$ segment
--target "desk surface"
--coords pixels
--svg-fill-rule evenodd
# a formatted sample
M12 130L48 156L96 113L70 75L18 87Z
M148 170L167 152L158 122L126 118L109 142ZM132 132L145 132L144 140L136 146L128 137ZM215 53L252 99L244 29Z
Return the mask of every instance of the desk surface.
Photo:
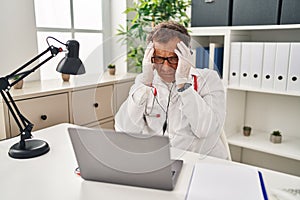
M75 157L69 137L67 133L67 128L75 125L67 124L61 124L32 133L37 138L46 140L50 146L50 152L40 157L23 160L18 160L10 158L7 153L11 145L18 141L19 137L0 142L0 199L13 200L17 199L28 200L46 199L81 200L106 199L120 199L124 200L129 199L184 199L187 191L192 172L193 167L196 162L211 163L225 163L229 165L244 165L242 164L209 157L202 157L197 154L189 152L185 152L175 149L171 149L172 158L180 157L184 162L182 170L175 188L173 191L167 191L104 183L99 182L85 181L73 172L77 165ZM267 188L299 188L300 184L300 178L298 177L268 170L262 169Z

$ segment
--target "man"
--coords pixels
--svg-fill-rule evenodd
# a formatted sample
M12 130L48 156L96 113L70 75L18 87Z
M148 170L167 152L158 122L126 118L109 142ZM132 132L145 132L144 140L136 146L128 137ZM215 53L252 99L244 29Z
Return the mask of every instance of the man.
M186 28L174 22L163 22L155 27L148 36L147 41L148 45L145 51L143 62L143 72L136 77L135 83L130 90L129 97L120 108L115 118L115 130L131 133L139 133L153 135L164 135L169 137L171 145L174 147L220 158L227 158L228 156L224 145L220 139L220 135L222 130L225 118L225 95L223 85L218 75L215 71L206 69L196 69L193 67L191 50L189 49L191 39Z

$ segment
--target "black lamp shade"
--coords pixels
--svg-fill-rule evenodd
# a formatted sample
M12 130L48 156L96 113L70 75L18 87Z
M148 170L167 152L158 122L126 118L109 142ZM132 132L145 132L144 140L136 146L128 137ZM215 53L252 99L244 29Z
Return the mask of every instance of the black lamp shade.
M79 58L79 43L75 40L69 40L66 44L68 50L68 54L67 52L66 55L59 63L56 70L57 71L61 73L67 74L78 75L83 74L85 73L85 69L83 64L81 60Z

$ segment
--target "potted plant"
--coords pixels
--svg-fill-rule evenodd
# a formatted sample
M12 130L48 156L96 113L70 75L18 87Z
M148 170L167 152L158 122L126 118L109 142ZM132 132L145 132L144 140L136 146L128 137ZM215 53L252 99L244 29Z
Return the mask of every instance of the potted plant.
M12 87L15 89L22 89L23 87L23 83L24 83L23 79L19 81ZM18 75L14 77L13 80L17 80L21 77Z
M115 68L115 65L113 64L109 64L108 66L108 70L110 75L115 75L115 70L116 72Z
M188 7L191 5L191 0L170 0L166 1L142 0L137 0L133 2L132 7L129 7L124 11L126 14L133 13L136 15L132 19L128 20L126 28L121 25L119 27L117 35L122 36L120 40L122 44L127 45L127 52L128 72L142 72L142 60L143 58L146 38L148 34L155 25L161 22L170 20L178 22L183 25L187 27L190 21L190 19L186 12Z
M273 143L281 143L282 139L282 136L280 131L278 129L277 131L273 131L270 136L270 141Z
M243 129L243 135L246 136L250 136L251 132L251 127L249 126L244 126Z

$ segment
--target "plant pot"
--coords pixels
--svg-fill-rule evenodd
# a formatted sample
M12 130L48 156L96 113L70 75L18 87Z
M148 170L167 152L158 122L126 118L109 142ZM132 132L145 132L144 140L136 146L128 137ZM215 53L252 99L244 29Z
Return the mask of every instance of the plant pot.
M22 89L23 85L23 80L21 80L17 82L13 87L15 89Z
M270 141L273 143L281 143L282 141L282 136L272 135L271 133L270 137Z
M63 74L61 75L63 80L63 81L68 82L70 78L70 74Z
M110 75L115 75L115 70L116 72L115 68L108 68L108 70Z
M251 127L247 126L244 126L243 129L243 135L246 136L250 136L251 132Z

